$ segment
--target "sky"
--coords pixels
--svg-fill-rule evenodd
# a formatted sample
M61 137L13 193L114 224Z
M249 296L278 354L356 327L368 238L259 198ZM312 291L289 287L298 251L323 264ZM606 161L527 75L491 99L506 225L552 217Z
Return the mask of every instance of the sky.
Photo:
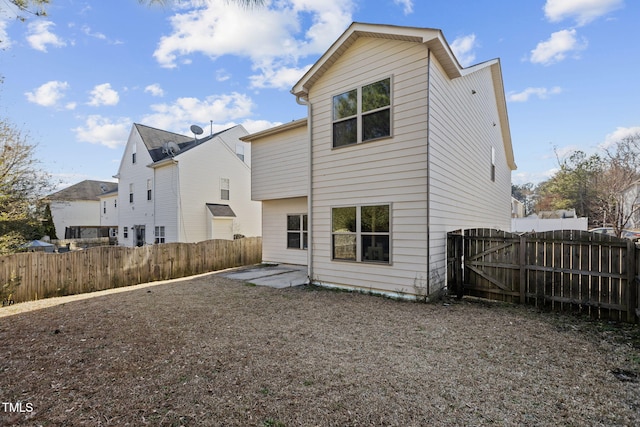
M306 108L298 105L289 90L353 21L441 29L463 67L497 58L501 61L511 134L517 170L512 173L513 184L538 183L549 178L558 167L558 159L577 149L590 154L629 135L640 132L640 46L638 35L640 0L267 0L263 8L241 8L232 0L176 0L168 6L143 6L136 0L52 0L44 17L26 15L25 22L17 19L7 0L0 0L0 116L10 119L37 147L36 156L60 188L88 179L113 181L134 122L190 136L193 123L203 128L206 134L241 124L251 133L307 116Z

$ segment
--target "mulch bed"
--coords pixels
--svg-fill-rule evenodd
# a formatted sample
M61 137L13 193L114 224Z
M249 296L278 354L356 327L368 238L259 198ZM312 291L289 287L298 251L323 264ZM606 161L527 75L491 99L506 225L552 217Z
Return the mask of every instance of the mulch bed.
M520 425L640 425L640 333L637 326L592 321L581 317L539 312L532 308L463 300L424 304L396 301L362 294L330 291L308 286L280 290L253 286L213 274L188 280L87 299L0 318L0 425L35 426L327 426Z

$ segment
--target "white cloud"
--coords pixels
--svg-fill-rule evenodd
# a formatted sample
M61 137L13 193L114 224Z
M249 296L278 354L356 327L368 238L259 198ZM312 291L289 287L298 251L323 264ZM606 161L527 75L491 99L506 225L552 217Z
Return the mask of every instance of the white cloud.
M565 19L570 18L574 19L579 26L584 25L612 11L622 7L624 4L624 0L547 0L544 9L545 14L548 20L552 22L559 22Z
M131 126L131 120L128 118L120 118L114 121L111 119L98 115L92 115L86 118L84 126L79 127L72 129L75 133L78 141L107 146L110 148L119 148L126 144Z
M637 135L640 135L640 125L635 127L627 127L629 128L621 127L617 127L615 131L606 135L605 140L601 145L602 148L606 148L611 146L621 141L625 138Z
M216 81L221 82L227 81L231 78L231 74L230 74L224 69L218 69L217 71L216 69L215 77Z
M266 65L263 69L263 74L259 75L255 75L250 77L252 88L270 88L289 89L308 71L311 66L310 64L302 68L272 67Z
M156 128L175 131L177 132L191 124L208 123L212 120L216 123L222 123L239 119L251 115L254 105L252 100L245 95L237 93L210 96L202 100L191 97L178 98L171 104L157 104L150 106L154 113L144 116L142 122Z
M260 87L280 87L283 82L279 79L272 84L268 76L284 76L289 70L305 68L297 63L306 56L323 53L351 22L354 5L353 0L284 0L270 3L264 8L245 8L224 0L213 0L203 3L195 0L186 3L191 9L174 15L171 19L172 33L161 38L153 55L162 67L175 68L178 62L187 63L191 55L202 54L214 59L223 55L236 55L249 58L253 63L253 68L259 74L252 79ZM303 20L311 20L312 24L305 34L301 29Z
M93 90L90 92L91 98L87 105L94 106L103 106L101 105L112 106L117 105L119 101L119 97L118 92L112 89L110 83L106 83L99 85L95 86Z
M41 21L29 22L27 40L31 47L42 52L47 52L47 45L50 45L54 47L61 47L66 46L66 43L56 35L49 30L56 25L53 22L45 20Z
M475 54L472 50L477 47L476 38L475 34L469 34L471 35L462 36L455 39L450 45L453 52L456 57L461 65L466 67L474 63L475 58Z
M531 52L530 61L533 63L539 63L545 65L549 65L564 60L568 53L574 52L575 53L586 48L586 40L581 43L577 40L575 28L570 30L562 30L551 34L549 40L541 42Z
M556 174L560 170L557 168L553 168L538 172L532 172L520 171L512 173L512 183L517 185L520 184L532 183L537 184L541 182L545 181L549 179Z
M64 92L69 88L69 84L67 82L55 81L50 81L35 89L34 91L25 93L28 101L42 106L49 107L57 106L59 101L65 96Z
M413 13L413 1L411 0L394 0L394 3L398 5L403 6L403 11L405 15L409 15L409 14Z
M246 130L250 133L254 133L277 126L281 125L281 122L272 122L264 120L246 120L241 123Z
M531 96L535 96L541 99L547 99L551 95L559 94L563 90L559 87L554 87L550 89L538 87L538 88L530 87L520 92L510 92L507 97L507 100L513 102L524 102L528 101Z
M163 97L164 95L164 91L160 85L156 83L152 84L145 87L144 92L149 93L153 96L159 97Z
M0 49L7 49L11 47L13 43L9 36L7 30L9 23L15 20L15 18L12 19L8 11L8 10L0 8Z

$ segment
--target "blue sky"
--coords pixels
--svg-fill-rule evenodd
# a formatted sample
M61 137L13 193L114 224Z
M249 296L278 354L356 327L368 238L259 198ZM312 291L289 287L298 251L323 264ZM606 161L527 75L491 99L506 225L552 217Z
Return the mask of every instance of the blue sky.
M251 132L306 116L306 109L298 105L288 90L353 21L441 29L464 67L495 58L501 59L515 159L519 169L512 174L512 183L539 182L549 177L557 165L556 155L579 149L589 152L640 130L640 86L638 82L640 2L627 0L271 0L264 9L242 9L225 0L197 1L175 1L171 7L144 7L135 0L86 1L52 0L46 17L28 16L26 22L17 21L5 0L0 0L0 71L0 115L9 118L38 144L37 157L62 187L87 179L113 180L133 122L190 135L189 126L196 123L208 132L241 123Z

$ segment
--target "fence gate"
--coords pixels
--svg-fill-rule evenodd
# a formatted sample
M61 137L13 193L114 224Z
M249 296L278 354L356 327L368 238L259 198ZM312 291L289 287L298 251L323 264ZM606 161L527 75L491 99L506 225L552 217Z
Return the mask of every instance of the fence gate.
M464 294L494 300L509 302L524 302L524 290L521 286L520 267L520 251L521 239L519 235L499 230L489 229L465 229L463 246L464 266Z
M632 241L583 231L562 230L519 235L494 229L468 229L463 236L460 232L448 233L448 288L459 297L466 295L507 302L535 304L563 311L567 310L585 312L595 317L634 322L640 315L640 294L637 273L640 269L640 252Z

